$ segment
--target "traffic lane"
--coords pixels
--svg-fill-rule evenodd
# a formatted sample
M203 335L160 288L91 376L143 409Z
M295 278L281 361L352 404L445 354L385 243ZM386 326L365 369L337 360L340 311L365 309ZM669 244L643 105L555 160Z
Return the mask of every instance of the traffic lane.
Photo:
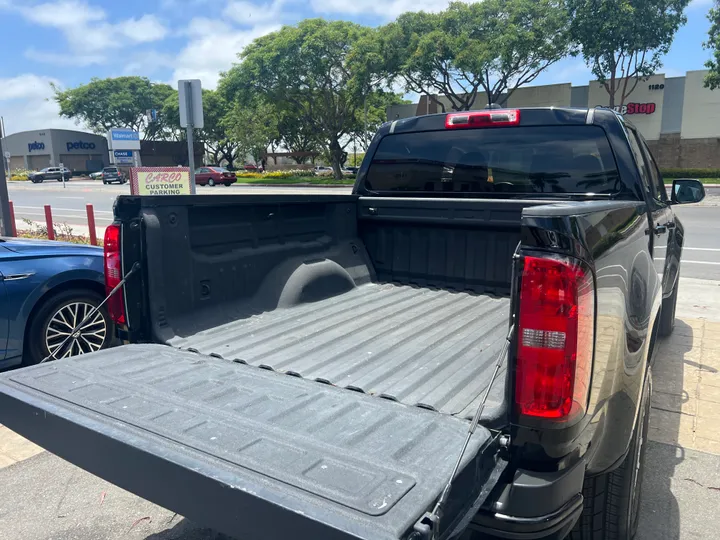
M715 201L720 200L720 196L708 195L707 205L700 205L674 206L673 210L684 227L685 233L683 252L681 264L681 276L701 279L720 280L720 206L714 206ZM658 254L664 253L660 250Z
M67 182L65 189L61 184L55 185L16 183L9 183L10 198L13 202L17 219L29 219L33 221L44 221L44 204L51 204L54 221L58 223L67 223L71 225L87 225L86 204L93 204L97 225L107 225L112 222L112 208L117 195L130 194L129 184L121 185L116 184L106 185L90 181ZM220 186L211 187L205 186L197 186L197 193L202 195L215 194L241 195L256 194L350 194L351 187L315 187L297 186L287 187L235 185L230 187Z

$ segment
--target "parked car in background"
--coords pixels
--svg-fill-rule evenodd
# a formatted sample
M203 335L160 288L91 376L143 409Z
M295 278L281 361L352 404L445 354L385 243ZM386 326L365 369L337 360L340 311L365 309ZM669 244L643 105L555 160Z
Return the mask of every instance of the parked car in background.
M50 180L54 179L58 181L69 180L72 175L72 171L65 167L48 167L39 171L28 173L28 179L34 183L41 183L45 180Z
M236 182L237 180L236 174L222 167L216 166L212 166L208 167L202 167L195 170L195 184L202 185L214 186L218 184L222 184L229 186Z
M70 339L63 349L58 349L74 329L105 297L103 262L103 251L100 247L51 241L0 237L0 369L21 365L35 364L54 352L61 358L95 351L106 347L112 342L114 333L113 323L104 307L82 327L76 337Z
M250 172L263 172L264 168L255 164L250 164L248 163L243 166L244 170Z
M330 173L333 171L331 167L321 166L316 166L314 169L314 173L317 175L321 175Z
M105 167L102 172L102 178L103 184L117 183L122 184L127 183L127 178L123 172L119 168L115 166L111 166L109 167Z
M94 180L96 180L101 179L103 174L103 170L101 170L99 171L93 172L89 174L89 177Z

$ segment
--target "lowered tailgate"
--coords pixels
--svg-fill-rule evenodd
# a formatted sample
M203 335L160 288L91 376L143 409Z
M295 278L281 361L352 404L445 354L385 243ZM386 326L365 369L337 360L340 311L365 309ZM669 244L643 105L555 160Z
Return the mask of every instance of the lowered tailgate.
M243 540L302 538L325 539L407 539L418 519L431 509L448 479L467 432L468 421L332 386L159 345L130 345L70 359L36 366L0 375L0 422L61 457L113 483L202 524ZM441 525L447 531L487 494L500 467L496 462L496 443L486 428L478 427L456 479Z

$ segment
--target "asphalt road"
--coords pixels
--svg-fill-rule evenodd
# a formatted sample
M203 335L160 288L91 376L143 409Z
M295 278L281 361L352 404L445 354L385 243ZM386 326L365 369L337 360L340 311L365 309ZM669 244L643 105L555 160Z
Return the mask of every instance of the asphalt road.
M109 225L112 221L112 207L116 197L123 194L130 194L129 183L124 185L114 184L104 185L99 181L71 181L63 189L63 184L58 182L44 182L40 184L33 184L29 182L9 182L9 195L14 205L16 219L26 218L35 221L45 222L44 205L50 204L53 212L54 223L66 223L70 225L87 225L86 204L93 204L97 227ZM208 187L204 186L197 186L197 194L212 194L285 193L307 193L336 194L349 193L350 187L273 187L234 185L229 187L223 186Z

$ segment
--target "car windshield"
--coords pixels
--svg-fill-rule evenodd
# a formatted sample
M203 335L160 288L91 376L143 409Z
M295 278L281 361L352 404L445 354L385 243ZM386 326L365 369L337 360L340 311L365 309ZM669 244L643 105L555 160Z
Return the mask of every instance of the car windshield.
M114 173L118 171L118 169L114 168L107 168L103 171L107 172Z
M610 194L618 192L622 187L612 152L603 130L593 126L552 126L430 131L385 136L372 160L365 184L368 190L404 192L461 192L562 193L589 193Z

